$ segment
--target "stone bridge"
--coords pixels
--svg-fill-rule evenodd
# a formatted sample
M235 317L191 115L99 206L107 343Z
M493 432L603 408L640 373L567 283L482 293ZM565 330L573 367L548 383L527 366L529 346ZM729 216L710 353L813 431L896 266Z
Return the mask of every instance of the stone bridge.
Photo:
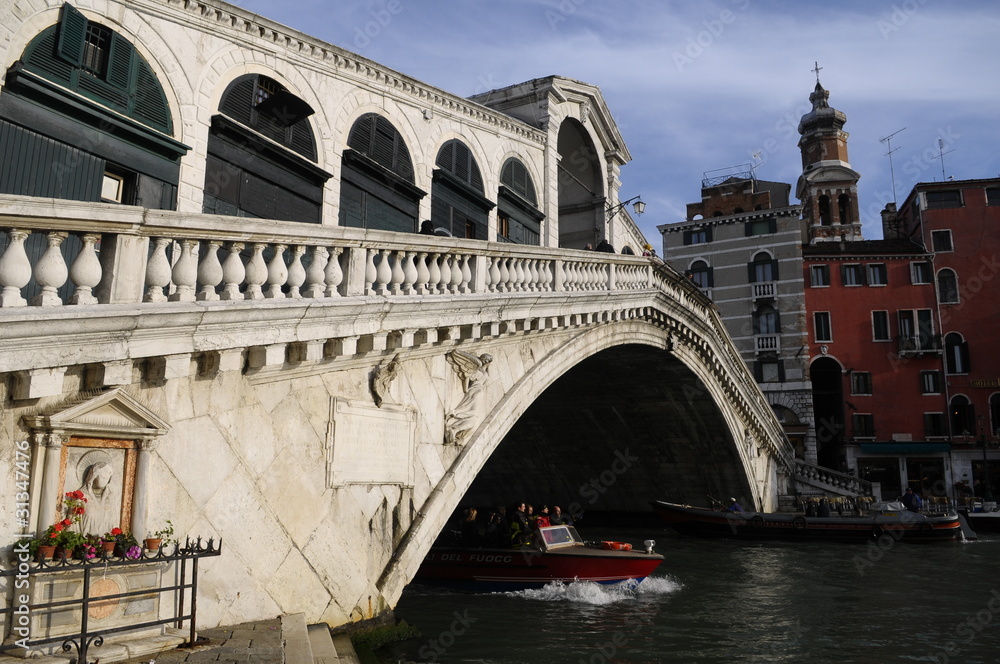
M30 444L31 521L21 525L3 516L5 532L43 530L57 514L57 497L78 486L85 467L102 458L116 470L111 485L122 494L120 520L141 535L171 520L178 533L223 538L227 556L207 565L202 580L204 626L298 611L335 625L370 617L393 607L427 550L458 507L524 500L562 504L577 512L644 512L653 498L704 503L706 495L735 496L760 509L771 509L791 470L791 451L771 410L730 341L714 306L691 284L655 258L246 219L237 228L216 216L8 196L0 197L0 419L4 472L15 472L14 441ZM33 240L49 247L42 253L23 250ZM13 483L4 483L7 505L15 502Z

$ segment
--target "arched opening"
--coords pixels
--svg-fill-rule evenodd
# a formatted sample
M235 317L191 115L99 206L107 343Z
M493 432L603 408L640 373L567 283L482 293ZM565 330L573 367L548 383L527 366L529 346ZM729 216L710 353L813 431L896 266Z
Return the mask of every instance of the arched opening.
M799 459L805 459L805 436L807 431L807 427L793 410L787 407L775 404L772 409L781 424L786 435L794 450L795 457Z
M945 354L946 372L949 374L965 374L969 373L969 367L970 363L969 359L968 342L964 340L961 334L954 332L945 335Z
M774 335L780 333L780 320L778 312L769 304L763 304L753 313L753 330L755 335Z
M537 207L537 197L533 181L524 163L516 158L510 158L504 164L501 171L500 185L498 193L498 216L497 241L531 245L540 245L541 224L545 216Z
M843 459L844 437L844 404L842 369L838 362L828 357L821 357L812 363L810 370L814 408L818 462L822 465L834 469L840 469Z
M960 301L956 274L953 269L946 268L939 271L937 275L938 285L938 294L939 302L943 304L958 304Z
M343 156L339 224L345 226L414 233L418 229L419 202L426 193L414 185L414 172L408 148L400 133L389 120L375 113L368 113L357 119L351 129Z
M753 259L748 265L748 278L751 283L757 283L772 282L778 280L778 266L777 261L773 259L769 253L765 252L759 252L754 255Z
M316 166L316 143L308 119L314 110L275 80L259 74L249 74L233 80L222 95L218 113L212 117L208 141L203 209L207 213L292 221L319 224L322 220L323 187L331 175Z
M691 263L688 273L690 279L696 283L701 289L707 289L713 287L713 279L712 270L709 266L706 261L700 259Z
M965 395L956 395L952 397L950 404L950 418L951 436L966 438L976 435L975 416L975 407Z
M838 204L839 222L842 224L848 224L852 223L851 204L851 197L845 194L841 194L838 199Z
M439 151L435 164L436 168L433 175L431 220L437 229L442 229L454 237L484 240L488 239L488 213L495 205L484 196L484 186L481 172L470 149L459 140L454 139L445 143Z
M818 208L820 221L820 225L824 226L828 226L832 225L832 218L831 205L829 197L825 195L819 197L818 202Z
M559 171L558 175L559 247L582 249L588 244L596 245L599 240L605 238L606 229L605 208L605 195L600 174L600 163L597 152L589 135L579 122L571 118L563 121L560 127L558 138Z

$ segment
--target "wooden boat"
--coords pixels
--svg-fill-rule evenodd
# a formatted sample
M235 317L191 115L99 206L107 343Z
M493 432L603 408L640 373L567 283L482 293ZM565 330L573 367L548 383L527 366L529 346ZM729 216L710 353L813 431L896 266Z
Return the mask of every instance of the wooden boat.
M967 520L971 528L976 532L993 533L1000 532L1000 511L985 511L965 508L960 510Z
M957 514L935 514L910 512L898 501L873 503L867 515L853 516L834 514L828 517L816 517L793 513L730 512L670 503L663 501L651 501L654 510L667 525L683 534L761 540L802 540L869 541L889 536L896 540L918 542L953 541L960 535L961 527Z
M414 580L418 582L488 591L536 588L552 582L590 581L607 584L631 580L640 581L651 573L663 560L663 556L652 551L653 542L648 540L646 550L634 550L630 544L619 542L584 542L573 526L559 525L539 528L535 546L519 548L493 548L433 547L420 566Z

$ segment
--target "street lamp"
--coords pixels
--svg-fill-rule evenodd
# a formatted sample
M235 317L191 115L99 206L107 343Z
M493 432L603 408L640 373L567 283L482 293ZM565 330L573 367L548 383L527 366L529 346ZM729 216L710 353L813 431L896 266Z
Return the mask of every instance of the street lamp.
M613 219L618 212L626 205L634 201L633 206L633 210L637 216L643 214L646 204L641 200L641 196L635 196L614 206L608 206L607 210L608 218Z
M987 448L988 442L985 433L984 424L985 416L981 414L977 416L980 432L980 443L983 449L983 473L984 477L983 490L983 500L992 502L994 499L991 488L990 476L987 459Z

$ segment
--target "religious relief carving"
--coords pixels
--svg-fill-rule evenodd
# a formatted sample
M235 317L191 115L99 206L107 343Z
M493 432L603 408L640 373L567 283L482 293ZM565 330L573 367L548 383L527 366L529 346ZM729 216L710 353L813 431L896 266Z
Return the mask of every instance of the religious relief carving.
M371 391L376 406L381 408L382 404L388 399L391 384L397 376L400 370L399 354L397 353L386 365L380 364L373 370L371 384Z
M446 355L447 360L463 381L464 396L452 411L445 415L445 444L463 445L470 433L481 423L483 415L483 403L485 396L485 382L488 375L489 366L493 359L489 354L476 355L458 350L453 350Z
M81 529L82 533L103 534L123 525L123 518L131 516L127 510L123 510L122 495L123 473L115 473L115 466L123 468L122 461L126 456L120 452L121 459L113 466L112 450L94 449L81 455L76 464L77 477L81 478L78 486L87 502L86 508L81 520ZM126 519L124 526L127 530L129 524Z

